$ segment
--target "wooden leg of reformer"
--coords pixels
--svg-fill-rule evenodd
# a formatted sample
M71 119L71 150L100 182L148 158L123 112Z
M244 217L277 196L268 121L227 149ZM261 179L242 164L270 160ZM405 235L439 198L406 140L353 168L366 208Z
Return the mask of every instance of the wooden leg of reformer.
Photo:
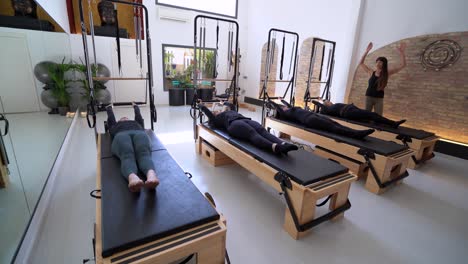
M306 223L314 219L317 199L309 192L304 189L300 189L294 186L293 185L293 189L288 191L289 196L300 224ZM296 227L290 212L289 208L286 208L285 217L284 228L289 235L296 240L299 239L308 232L299 232Z
M226 246L225 242L226 240L225 235L221 236L218 236L214 238L207 242L205 247L197 253L197 263L200 264L224 264L225 262L225 254Z
M0 188L6 188L8 186L9 182L8 170L7 167L0 163Z
M197 154L200 155L202 154L202 139L199 137L198 137L195 143L196 151Z
M333 194L333 195L330 201L329 208L332 211L342 206L347 202L349 194L349 192L351 184L347 184L347 185L342 187L337 193ZM344 212L340 214L331 219L333 221L339 220L343 218L344 216Z

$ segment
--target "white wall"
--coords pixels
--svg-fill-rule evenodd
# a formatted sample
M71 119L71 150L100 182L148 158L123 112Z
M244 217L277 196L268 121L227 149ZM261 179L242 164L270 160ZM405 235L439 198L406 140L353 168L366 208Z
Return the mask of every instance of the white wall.
M300 42L310 37L318 37L335 41L337 42L333 83L331 90L333 101L342 101L344 97L344 91L341 87L345 87L351 59L354 36L359 11L360 1L356 0L347 1L339 0L322 1L316 0L291 0L287 1L275 0L257 0L248 2L248 38L247 58L242 61L242 67L247 68L244 72L247 78L246 83L246 96L257 98L260 79L261 51L262 46L268 39L268 30L273 27L298 32L300 36ZM302 97L303 95L297 93L296 97Z
M29 52L30 62L20 66L33 72L35 65L40 62L45 61L53 61L58 63L62 62L64 57L66 62L68 62L71 56L69 35L65 33L50 32L30 30L10 28L0 27L0 33L14 34L26 37L28 50L23 52ZM35 88L30 91L36 91L36 94L32 93L28 95L29 97L40 98L40 95L43 90L44 85L34 77ZM40 110L36 106L36 111L45 111L49 110L38 98ZM21 72L14 72L12 70L4 73L21 78ZM25 106L16 106L23 109L28 113L31 109L30 106L23 105ZM14 89L14 87L0 85L0 94L2 89Z
M70 28L67 9L67 5L65 0L36 0L36 1L54 20L63 28L65 32L70 33Z

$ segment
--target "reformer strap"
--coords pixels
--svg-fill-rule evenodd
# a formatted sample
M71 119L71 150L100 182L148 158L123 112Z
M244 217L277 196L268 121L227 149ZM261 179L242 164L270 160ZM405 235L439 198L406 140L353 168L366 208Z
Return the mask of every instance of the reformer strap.
M114 3L115 24L116 36L117 51L119 72L120 76L122 73L121 54L120 39L119 28L118 13L117 8L117 4Z
M201 73L202 71L201 66L202 66L201 62L202 60L201 56L201 52L203 37L203 19L200 24L200 33L199 42L200 46L199 53L194 55L198 58L197 64L198 62L198 69Z
M282 43L282 47L280 63L280 80L283 80L283 68L284 60L285 44L285 35L284 33Z
M294 57L294 56L295 40L294 40L292 45L291 56L290 61L289 70L288 74L290 75L291 74L292 64Z
M88 0L89 19L90 26L90 30L92 42L93 50L93 55L95 67L96 67L94 72L93 70L93 77L96 72L97 74L97 62L96 55L95 40L94 23L93 19L93 15L91 5L91 0Z
M277 34L273 33L274 34L272 40L272 50L271 63L270 62L271 66L274 62L275 53L276 45L276 35ZM269 72L268 73L269 75Z
M406 171L401 175L386 182L382 183L379 177L378 176L377 172L371 161L371 159L375 159L375 153L369 150L365 149L360 149L359 151L358 149L358 154L362 155L366 161L366 165L370 168L372 174L379 188L385 188L409 176L409 175L408 171Z
M94 189L96 190L92 190L90 193L90 196L96 199L100 199L103 197L96 195L97 192L101 193L101 190L99 189Z
M278 181L282 190L289 210L297 231L302 232L306 231L320 224L337 216L342 213L351 208L351 204L349 200L343 205L328 213L301 225L299 222L297 215L294 209L288 193L288 189L292 190L292 186L290 178L282 172L278 172L273 178ZM333 196L329 196L325 201L327 202Z
M216 58L218 58L219 41L219 21L217 22L216 33ZM214 78L217 78L218 74L217 69L218 63L218 59L216 59L216 66L214 70Z
M203 72L202 67L206 66L206 61L205 63L206 57L206 20L204 20L203 35L202 51L201 49L202 54L201 67L200 69L202 73L202 70Z

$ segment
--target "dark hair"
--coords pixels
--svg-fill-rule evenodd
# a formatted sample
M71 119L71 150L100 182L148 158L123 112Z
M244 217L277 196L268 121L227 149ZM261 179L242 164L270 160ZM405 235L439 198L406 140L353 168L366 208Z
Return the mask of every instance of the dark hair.
M375 62L380 61L383 63L382 70L379 77L378 78L377 85L378 89L382 89L386 87L388 82L388 61L386 57L378 57Z

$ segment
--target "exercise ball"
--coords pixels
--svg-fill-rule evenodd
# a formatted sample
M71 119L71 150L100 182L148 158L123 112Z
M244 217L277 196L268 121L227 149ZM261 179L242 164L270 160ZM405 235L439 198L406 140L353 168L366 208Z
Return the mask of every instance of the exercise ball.
M53 97L52 92L49 88L49 90L43 90L41 94L41 100L44 105L51 109L56 108L58 107L58 103L54 96Z
M96 77L100 78L101 77L110 77L111 75L109 68L103 64L99 63L97 65L97 70ZM107 81L107 80L105 81L101 81L102 83L106 83Z
M106 105L111 103L111 94L109 90L107 89L99 89L96 95L96 101L100 103Z
M49 61L45 61L38 63L34 68L34 74L39 81L45 84L51 82L51 77L49 73L49 68L56 65L56 63Z

